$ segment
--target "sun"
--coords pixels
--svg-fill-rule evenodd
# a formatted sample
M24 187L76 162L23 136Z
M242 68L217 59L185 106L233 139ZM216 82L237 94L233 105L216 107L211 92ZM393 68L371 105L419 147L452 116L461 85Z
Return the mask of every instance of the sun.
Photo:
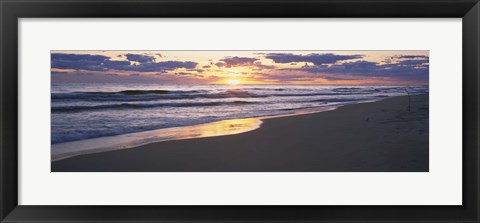
M237 85L241 82L237 79L231 79L227 81L229 83L227 84L233 85Z

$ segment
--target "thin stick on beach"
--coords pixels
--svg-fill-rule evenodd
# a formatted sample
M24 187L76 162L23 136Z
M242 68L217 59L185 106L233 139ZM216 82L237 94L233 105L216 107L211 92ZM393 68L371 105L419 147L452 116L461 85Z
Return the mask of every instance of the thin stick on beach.
M412 111L411 110L411 97L406 87L405 89L404 89L408 96L408 112Z

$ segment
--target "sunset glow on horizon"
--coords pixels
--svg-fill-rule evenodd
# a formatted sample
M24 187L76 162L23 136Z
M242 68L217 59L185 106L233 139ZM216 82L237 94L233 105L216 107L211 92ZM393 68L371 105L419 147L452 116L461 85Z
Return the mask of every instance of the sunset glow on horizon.
M228 79L228 84L232 85L236 85L240 84L240 81L236 79L230 79L229 81Z
M428 85L429 75L429 51L423 51L51 51L51 65L52 83L148 83L171 84L225 84L229 85L268 84L311 84L334 85Z

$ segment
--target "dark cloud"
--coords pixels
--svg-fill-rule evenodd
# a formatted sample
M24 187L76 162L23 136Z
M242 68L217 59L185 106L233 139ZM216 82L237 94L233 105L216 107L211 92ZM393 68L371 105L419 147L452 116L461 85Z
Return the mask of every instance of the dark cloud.
M338 81L353 80L361 80L361 77L356 76L340 75L331 75L325 74L327 75L321 75L321 78L328 80L334 81Z
M100 71L105 70L127 70L131 65L132 64L128 61L117 61L107 60L97 66L91 67L91 69L85 69L88 70L96 70Z
M127 54L125 55L128 61L134 61L142 63L148 63L153 62L155 61L155 57L153 56L137 54Z
M218 67L222 67L226 66L226 63L222 62L218 62L214 64Z
M276 67L272 65L265 65L263 64L259 61L256 62L254 62L254 64L256 68L261 70L266 69L273 69Z
M130 62L126 61L110 61L108 57L99 55L81 54L65 54L55 53L51 55L51 64L52 68L69 69L74 69L81 70L79 69L88 70L99 71L108 70L107 67L108 66L118 67L125 66L125 62L130 66Z
M314 53L306 55L299 55L288 53L270 53L265 55L265 58L272 59L276 63L285 63L306 62L310 62L316 65L331 64L339 61L355 59L363 58L363 55L338 55L329 53L325 54L316 54Z
M67 72L60 72L52 71L51 74L54 75L66 75L69 73Z
M100 55L80 54L66 54L58 53L55 53L51 54L51 60L54 61L99 61L104 61L109 59L109 57Z
M428 59L429 57L430 56L418 55L396 55L391 58L404 59L412 59L419 58Z
M383 64L367 61L361 61L347 62L340 64L313 66L305 66L295 70L303 70L311 73L326 74L345 74L359 76L384 77L389 77L401 79L420 80L428 80L429 68L428 59L420 59L418 60L403 60L392 63ZM330 79L335 78L330 75Z
M98 71L107 71L111 70L145 72L160 72L178 69L179 68L192 69L196 67L198 63L190 61L169 61L153 62L153 60L142 59L134 56L135 59L145 61L135 65L130 63L130 61L122 61L112 60L108 57L99 55L79 54L64 54L56 53L51 55L51 64L52 68Z
M190 75L193 73L185 72L178 72L174 74L178 75Z
M220 67L224 66L228 68L230 67L241 66L247 66L254 65L254 62L260 59L255 58L241 57L239 57L235 56L233 57L227 57L223 59L219 60L223 62L218 62L216 65Z
M426 59L414 59L416 60L411 59L398 61L396 63L392 63L395 64L403 66L424 66L429 63L429 59L428 58Z
M79 72L77 73L72 73L64 75L57 75L51 79L52 83L100 83L98 82L105 83L150 83L160 80L158 79L164 77L151 77L144 75L136 76L112 74L113 73L101 74L95 74L86 72L86 73Z

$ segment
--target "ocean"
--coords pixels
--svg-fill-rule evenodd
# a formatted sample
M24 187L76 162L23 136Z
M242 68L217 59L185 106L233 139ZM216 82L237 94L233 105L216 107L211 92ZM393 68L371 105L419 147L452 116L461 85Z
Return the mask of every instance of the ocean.
M338 106L347 104L374 101L389 97L410 94L428 93L428 86L409 87L405 86L343 86L307 85L170 85L148 84L52 84L51 93L51 144L55 144L108 136L113 136L176 127L197 125L225 120L290 114L305 110L312 110Z

